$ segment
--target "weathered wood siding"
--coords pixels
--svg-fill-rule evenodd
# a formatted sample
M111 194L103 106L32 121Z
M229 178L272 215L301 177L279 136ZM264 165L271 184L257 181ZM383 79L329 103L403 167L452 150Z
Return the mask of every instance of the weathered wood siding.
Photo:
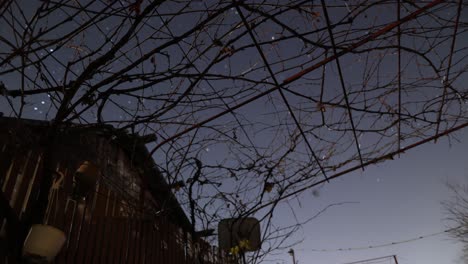
M155 201L146 189L140 178L138 168L133 167L128 155L111 139L94 135L68 133L59 137L54 144L52 159L57 171L63 175L63 179L56 178L54 182L58 187L51 192L46 220L48 224L63 230L67 236L67 241L63 249L56 259L54 263L165 263L169 264L202 263L233 263L233 261L205 243L193 243L187 234L168 220L165 216L156 214L160 207L161 201ZM0 129L0 186L3 193L20 219L26 215L34 204L42 175L42 163L43 153L34 136L35 131L26 128L18 134L4 129ZM86 160L98 165L102 176L95 189L83 202L71 199L74 172ZM0 237L5 237L6 220L0 219ZM198 255L202 262L195 260Z

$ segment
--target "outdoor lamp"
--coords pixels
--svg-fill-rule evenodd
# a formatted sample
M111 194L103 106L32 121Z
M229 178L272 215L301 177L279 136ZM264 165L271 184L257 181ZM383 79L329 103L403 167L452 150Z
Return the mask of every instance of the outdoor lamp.
M66 240L66 236L64 232L55 227L48 225L48 222L51 210L51 203L48 203L45 215L44 224L38 224L32 225L24 242L22 254L25 259L30 263L47 263L52 261L60 251ZM49 198L53 199L58 197L58 191L65 176L58 170L55 175L56 177L53 181L50 192Z
M23 256L31 263L47 263L52 261L60 251L66 241L66 237L64 233L60 230L54 227L47 225L36 224L32 226L25 240L23 247Z
M95 186L99 177L99 172L97 166L88 161L84 161L80 166L75 173L74 178L75 181L74 184L73 196L76 198L85 198L87 195Z

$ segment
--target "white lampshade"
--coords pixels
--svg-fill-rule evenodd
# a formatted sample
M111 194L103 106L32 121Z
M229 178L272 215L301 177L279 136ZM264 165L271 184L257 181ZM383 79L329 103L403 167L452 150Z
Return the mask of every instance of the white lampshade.
M64 233L60 230L54 227L47 225L41 225L37 224L32 226L24 243L23 248L23 256L28 257L40 258L51 262L56 256L60 251L66 241L66 237Z

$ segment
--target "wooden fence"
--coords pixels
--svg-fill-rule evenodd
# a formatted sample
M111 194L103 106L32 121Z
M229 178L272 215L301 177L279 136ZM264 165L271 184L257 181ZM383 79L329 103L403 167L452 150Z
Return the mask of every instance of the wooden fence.
M137 264L152 263L185 264L203 263L207 264L228 263L235 263L235 260L231 259L227 256L218 252L215 247L209 247L207 243L195 243L191 242L174 226L166 220L149 220L125 218L99 218L94 221L86 222L69 233L69 242L65 247L57 258L55 263L122 263ZM201 248L202 244L205 248Z
M49 201L49 206L45 222L64 231L67 237L66 243L54 262L59 263L140 263L189 264L199 263L212 264L231 264L238 263L235 259L219 251L202 240L192 241L189 234L167 217L168 213L157 214L161 209L143 188L135 187L137 195L126 194L126 190L122 190L122 184L117 187L118 179L138 174L132 168L128 168L123 152L100 139L87 138L88 142L78 141L76 145L67 147L63 144L58 144L53 156L53 163L62 176L55 178ZM32 144L24 144L24 142L16 142L0 131L0 181L1 195L8 200L9 206L20 221L25 217L33 206L42 176L42 152ZM94 191L84 200L74 201L71 197L74 173L83 160L90 158L99 161L107 180L99 183ZM5 250L9 226L4 215L0 215L0 263L6 263L9 252ZM80 150L77 146L85 144L95 146L98 151ZM130 180L130 185L138 181ZM108 149L107 154L101 150ZM133 186L127 186L127 191Z

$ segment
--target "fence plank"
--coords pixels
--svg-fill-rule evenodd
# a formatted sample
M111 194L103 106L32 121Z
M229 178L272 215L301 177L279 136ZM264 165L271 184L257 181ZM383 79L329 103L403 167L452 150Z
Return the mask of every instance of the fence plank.
M16 200L14 204L14 209L18 216L21 213L25 197L31 180L33 180L33 176L35 168L36 168L39 156L39 153L36 151L31 150L31 151L23 172L23 178L20 185L19 186L17 191Z
M110 263L121 263L121 252L123 249L124 232L125 228L125 219L123 218L116 217L116 225L115 238L116 242L115 246L113 250L112 258Z
M70 219L67 226L67 232L68 244L66 257L67 261L66 263L72 263L74 260L74 251L77 246L78 241L79 230L81 227L81 216L79 213L78 206L77 202L73 201L73 202L69 203L70 211Z
M3 186L3 190L5 197L9 200L11 200L11 197L13 193L13 189L17 181L18 177L17 177L19 172L20 172L22 165L25 161L25 156L21 155L16 155L12 161L11 167L7 170L6 178Z
M86 245L90 236L90 225L91 227L90 221L86 221L86 214L88 209L87 204L86 205L83 210L82 218L78 237L77 246L73 253L75 263L85 263L85 259L84 258L86 250Z
M147 226L146 231L147 237L145 251L145 263L154 263L152 258L153 256L154 236L154 229L152 225L152 222L147 222Z
M135 263L141 264L142 263L142 251L144 239L145 236L143 232L143 227L144 221L141 219L138 220L137 230L137 234L135 246L136 247L135 254L136 254Z
M87 236L88 236L87 243L84 244L83 250L84 260L82 263L86 263L87 264L92 262L93 253L93 249L95 246L95 242L97 234L96 235L97 224L95 219L92 219L89 223L88 233Z
M195 242L183 241L179 236L179 229L166 219L159 219L151 220L127 217L97 217L90 221L84 221L81 225L81 219L85 219L80 217L80 229L76 229L76 235L71 234L70 238L76 240L70 242L69 247L64 250L55 263L123 263L127 264L136 263L140 264L144 263L185 264L190 264L194 263L194 259L199 257L207 263L230 263L232 262L220 251L206 243L200 241L198 254L192 255L188 252L196 247ZM185 250L184 246L186 242L190 243Z
M140 246L140 259L139 263L144 264L145 264L146 260L146 246L148 238L147 227L147 220L143 220L141 226L140 230L141 230Z
M93 263L99 264L100 262L101 264L100 259L102 255L103 251L102 252L102 247L104 240L106 229L106 225L105 218L99 216L98 221L98 226L97 224L98 229L96 232L96 243L94 247L94 252Z
M16 149L11 146L11 144L5 143L2 147L3 152L1 152L0 157L0 188L1 188L6 180L7 173L14 159L13 159L16 155Z
M108 237L110 233L109 230L111 226L111 223L109 218L102 217L102 222L101 226L102 230L101 236L99 241L97 244L97 248L99 252L97 259L99 261L96 263L106 263L107 251L110 242L109 237Z
M162 223L160 218L158 218L157 224L157 228L155 231L155 235L156 241L154 250L155 250L156 263L162 263L163 259L162 258L162 251L163 253L162 244Z
M122 243L120 255L120 259L119 263L126 263L127 259L128 252L128 248L129 230L129 226L130 222L129 218L122 218L124 219L123 223L124 223L122 234Z
M109 231L106 238L108 241L108 245L106 249L105 258L104 262L102 263L113 263L112 261L113 257L115 254L115 249L117 245L118 242L116 238L117 238L118 226L119 223L117 218L113 217L108 218Z

